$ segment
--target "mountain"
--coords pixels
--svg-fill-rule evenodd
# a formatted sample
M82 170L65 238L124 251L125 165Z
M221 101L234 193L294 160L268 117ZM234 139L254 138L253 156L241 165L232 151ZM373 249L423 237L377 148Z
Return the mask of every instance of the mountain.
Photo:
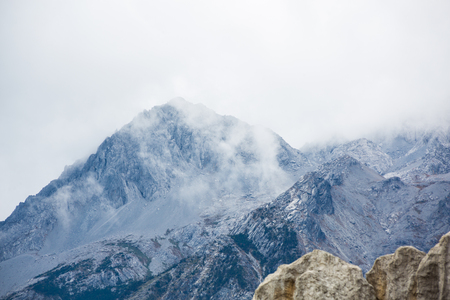
M264 275L274 271L274 266L289 261L315 249L325 250L338 256L346 261L360 266L364 271L368 271L377 257L381 255L394 252L401 245L413 245L420 249L429 250L450 228L448 205L450 201L450 181L441 181L425 186L406 185L399 177L384 178L352 157L347 155L323 165L316 171L305 175L289 189L272 202L253 211L236 226L232 233L240 235L254 245L257 251L272 261L268 264Z
M167 104L143 112L100 145L97 151L87 159L66 168L60 177L42 189L37 195L28 197L0 226L0 297L7 299L88 299L93 297L107 299L123 298L138 299L251 299L254 290L266 275L275 271L280 264L290 263L313 249L325 250L368 271L377 256L391 253L401 245L412 245L423 251L428 251L444 233L450 231L450 131L446 129L426 131L413 135L409 132L322 146L295 149L270 130L249 125L229 116L221 116L201 105L194 105L176 98Z
M25 259L30 253L40 258L53 253L61 253L102 239L133 234L152 237L170 230L210 218L225 218L224 226L239 213L247 212L272 198L290 186L303 171L311 167L299 151L292 148L280 137L269 130L250 126L232 117L218 115L201 105L193 105L181 99L176 99L167 104L142 113L131 122L101 144L96 152L85 161L66 168L60 177L45 187L35 196L28 197L5 221L0 223L0 261ZM30 275L20 275L18 271L11 284L25 280L57 265L45 263Z

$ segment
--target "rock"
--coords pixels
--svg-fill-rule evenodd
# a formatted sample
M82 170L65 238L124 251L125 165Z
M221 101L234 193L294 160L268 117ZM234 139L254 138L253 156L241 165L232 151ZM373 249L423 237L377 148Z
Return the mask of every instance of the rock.
M415 279L416 272L422 259L425 255L425 253L410 246L404 246L397 249L394 254L385 255L377 258L372 268L366 275L367 281L374 287L377 299L379 300L402 299L416 299L415 296L417 286Z
M449 274L450 270L450 249L449 245L450 239L450 232L442 237L437 245L431 249L425 257L421 261L417 271L417 300L434 299L450 299L450 278Z
M288 300L301 299L306 300L311 299L376 299L373 287L365 280L359 267L350 264L324 251L318 250L314 250L289 265L283 265L279 266L276 272L267 276L265 280L258 287L254 295L253 300L278 299Z

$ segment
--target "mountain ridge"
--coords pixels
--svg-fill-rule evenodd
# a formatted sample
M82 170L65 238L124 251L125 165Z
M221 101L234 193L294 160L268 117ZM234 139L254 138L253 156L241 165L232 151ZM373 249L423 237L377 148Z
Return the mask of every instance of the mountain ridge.
M66 168L60 177L42 189L37 195L28 197L0 226L0 286L0 296L15 290L28 297L46 294L41 288L45 284L62 293L73 293L73 297L102 291L117 296L150 295L171 299L187 297L218 299L237 296L250 299L256 284L279 265L290 262L316 247L358 265L366 272L376 257L391 252L401 245L410 244L424 251L432 247L440 236L450 230L449 214L450 178L447 166L450 147L448 132L424 135L419 139L403 141L361 139L338 145L297 151L272 131L248 125L233 117L217 115L202 105L194 105L179 99L143 112L101 144L96 152L85 161ZM78 276L84 276L78 285L69 282ZM135 290L126 289L124 284L134 286ZM116 279L107 281L104 274ZM118 276L124 272L136 275Z

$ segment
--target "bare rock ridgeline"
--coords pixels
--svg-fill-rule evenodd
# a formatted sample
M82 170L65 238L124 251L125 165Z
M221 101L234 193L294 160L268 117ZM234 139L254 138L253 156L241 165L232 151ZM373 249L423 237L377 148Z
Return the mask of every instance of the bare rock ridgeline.
M375 262L372 268L366 275L367 281L363 276L361 269L338 258L324 251L315 250L303 256L296 261L288 265L281 265L275 273L268 275L255 291L253 300L342 299L398 300L402 299L413 300L423 300L428 299L445 300L450 299L450 231L440 239L439 243L426 254L413 247L405 246L398 248L395 253L379 257Z

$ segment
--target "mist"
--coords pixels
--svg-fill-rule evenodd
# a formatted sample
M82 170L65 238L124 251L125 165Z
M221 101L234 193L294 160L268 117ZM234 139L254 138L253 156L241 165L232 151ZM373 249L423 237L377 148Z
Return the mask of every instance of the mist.
M75 2L6 0L0 3L0 178L0 220L5 219L18 203L39 190L63 171L65 165L70 165L94 152L100 143L142 111L164 103L175 97L182 97L193 103L200 103L222 115L231 115L248 123L272 129L294 147L300 148L307 143L318 143L334 138L352 139L364 136L368 133L401 127L405 124L448 124L450 109L450 3L446 1L297 1L188 1L79 1Z

